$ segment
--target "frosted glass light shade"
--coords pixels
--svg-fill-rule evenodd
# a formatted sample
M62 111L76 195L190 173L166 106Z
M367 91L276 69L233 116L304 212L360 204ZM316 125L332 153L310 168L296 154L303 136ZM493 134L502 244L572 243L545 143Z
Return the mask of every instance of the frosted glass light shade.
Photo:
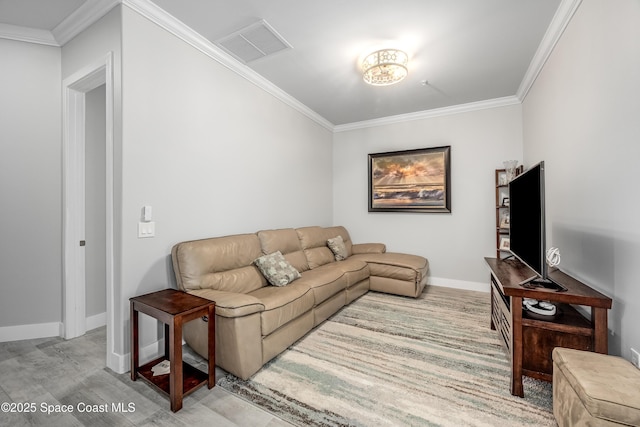
M366 56L362 63L363 78L366 83L377 86L382 86L391 85L399 82L407 76L408 72L407 66L408 62L408 56L404 51L393 49L382 49L374 52Z

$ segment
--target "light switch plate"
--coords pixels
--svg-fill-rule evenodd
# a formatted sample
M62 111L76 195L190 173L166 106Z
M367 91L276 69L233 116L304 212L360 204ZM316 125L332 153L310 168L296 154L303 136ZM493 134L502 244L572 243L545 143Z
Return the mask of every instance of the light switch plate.
M154 237L155 235L155 222L139 222L138 225L138 238L147 238Z

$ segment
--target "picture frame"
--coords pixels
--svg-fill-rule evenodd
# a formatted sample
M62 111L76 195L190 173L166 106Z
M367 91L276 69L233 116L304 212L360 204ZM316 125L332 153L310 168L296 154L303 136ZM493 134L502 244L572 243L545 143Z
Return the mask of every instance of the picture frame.
M503 251L509 251L510 249L510 238L506 236L502 236L500 240L499 249Z
M446 146L368 154L368 212L408 212L431 213L451 213L451 146Z
M502 202L502 206L507 207L509 207L509 197L503 197Z
M500 226L501 229L506 229L510 228L510 219L509 212L504 212L501 217Z

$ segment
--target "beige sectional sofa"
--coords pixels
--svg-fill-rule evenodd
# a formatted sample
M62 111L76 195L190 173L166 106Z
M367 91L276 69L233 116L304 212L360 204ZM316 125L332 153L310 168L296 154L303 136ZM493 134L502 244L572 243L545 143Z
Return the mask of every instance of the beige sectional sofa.
M426 284L429 265L427 259L413 255L387 252L384 244L353 244L345 227L314 227L266 230L255 233L228 236L178 243L172 249L173 265L178 287L184 291L216 302L216 364L225 370L243 379L249 378L265 364L344 306L371 290L412 297L420 296ZM257 258L278 252L300 273L300 277L285 286L271 286L254 262ZM207 354L207 338L206 319L198 319L184 325L184 338L188 345L205 358ZM347 255L346 259L338 261L326 241L341 236Z

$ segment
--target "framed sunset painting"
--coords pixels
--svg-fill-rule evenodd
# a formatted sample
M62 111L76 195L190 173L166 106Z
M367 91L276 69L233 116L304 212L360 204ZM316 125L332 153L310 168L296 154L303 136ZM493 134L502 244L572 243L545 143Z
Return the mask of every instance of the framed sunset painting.
M451 213L450 158L451 146L429 148L370 154L368 156L369 212L396 212Z

